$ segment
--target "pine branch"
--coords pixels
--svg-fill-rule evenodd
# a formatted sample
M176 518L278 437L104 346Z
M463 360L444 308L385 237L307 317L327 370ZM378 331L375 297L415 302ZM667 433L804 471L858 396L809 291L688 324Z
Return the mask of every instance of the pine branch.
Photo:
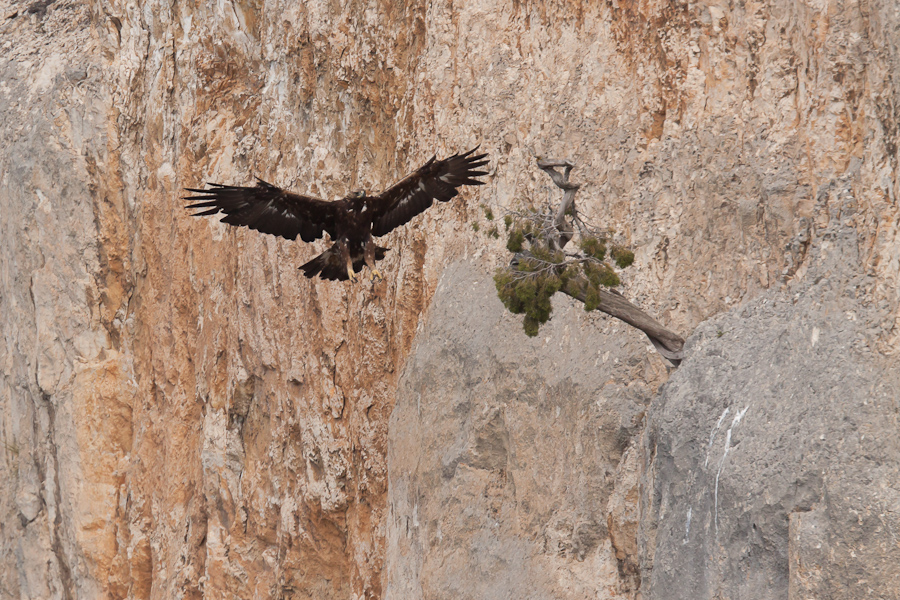
M569 176L575 164L569 160L539 158L537 164L564 193L557 210L542 215L513 213L517 218L531 223L523 234L519 228L517 247L509 246L515 257L503 277L497 276L498 292L512 312L526 312L526 332L534 336L539 325L550 317L549 296L558 290L585 304L587 310L597 309L644 332L661 355L677 366L684 357L684 338L666 328L615 290L607 287L617 285L619 281L612 268L603 263L606 239L582 219L575 206L575 196L581 185L569 181ZM620 267L626 267L633 259L633 254L614 245L611 253ZM534 282L542 277L544 282L535 297L535 283L518 300L514 286L529 280ZM562 251L575 235L576 226L581 237L583 254ZM524 302L539 300L542 294L544 306L528 309ZM548 251L559 257L558 261L535 256ZM568 276L570 265L583 265L575 276ZM521 251L522 240L527 240L531 249ZM527 261L528 269L520 270L523 261ZM586 256L593 253L598 256Z

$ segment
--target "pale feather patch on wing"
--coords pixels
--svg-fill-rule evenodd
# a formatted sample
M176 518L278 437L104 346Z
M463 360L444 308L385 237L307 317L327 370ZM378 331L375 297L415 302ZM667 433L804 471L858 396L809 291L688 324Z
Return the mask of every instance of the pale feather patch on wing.
M478 169L487 164L486 154L474 155L476 148L465 153L454 155L438 162L433 158L414 173L386 191L379 196L381 214L374 220L372 234L376 236L384 235L393 229L406 223L432 205L434 200L446 202L458 195L458 187L465 185L484 185L478 178L488 173Z

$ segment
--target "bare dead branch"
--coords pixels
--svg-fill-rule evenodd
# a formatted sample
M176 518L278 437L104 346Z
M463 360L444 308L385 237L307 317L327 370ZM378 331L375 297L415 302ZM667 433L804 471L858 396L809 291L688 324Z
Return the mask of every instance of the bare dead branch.
M581 186L568 181L569 174L575 165L570 161L563 159L538 159L538 166L548 174L556 185L563 189L568 189L573 186L576 189ZM559 173L555 168L564 167L564 173Z
M563 198L556 212L554 225L558 233L553 239L551 245L556 251L564 248L572 238L574 234L574 228L566 218L567 213L575 214L574 199L580 185L569 181L569 175L575 164L565 159L538 159L538 166L548 174L556 185L564 191ZM564 173L560 173L555 169L559 167L565 167Z
M617 318L644 332L661 355L677 366L684 357L683 349L685 341L682 337L667 329L616 291L602 288L599 291L601 301L598 310ZM550 237L552 250L562 250L574 235L574 228L567 218L568 213L573 215L573 221L581 225L574 203L575 196L580 186L569 181L569 175L575 164L565 159L548 159L540 158L538 165L564 193L555 215L554 223L557 233ZM562 291L568 295L582 302L586 300L588 282L583 276L570 281ZM556 169L561 167L565 169L562 174Z
M677 367L685 356L683 350L685 339L667 329L654 319L614 290L599 288L600 300L598 310L623 321L645 333L659 353ZM561 291L573 298L582 302L586 301L586 291L588 283L583 276L569 281L566 287Z

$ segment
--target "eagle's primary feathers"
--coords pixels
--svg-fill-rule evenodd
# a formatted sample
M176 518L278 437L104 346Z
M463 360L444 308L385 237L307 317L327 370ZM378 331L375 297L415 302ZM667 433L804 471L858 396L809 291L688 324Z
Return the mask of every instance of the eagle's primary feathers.
M308 277L319 276L326 279L357 281L356 273L366 264L374 276L381 276L375 268L375 261L382 259L388 249L377 246L371 238L385 235L430 207L435 199L445 202L457 196L459 186L484 184L477 178L488 173L478 169L487 164L486 154L474 154L476 148L462 154L457 154L442 160L431 159L416 171L382 193L374 196L357 193L333 202L289 192L259 179L254 187L241 187L210 183L208 189L185 188L194 195L183 198L194 202L187 209L203 209L192 216L226 214L220 221L236 226L242 226L293 240L299 236L304 242L312 242L327 233L334 243L328 250L300 267Z

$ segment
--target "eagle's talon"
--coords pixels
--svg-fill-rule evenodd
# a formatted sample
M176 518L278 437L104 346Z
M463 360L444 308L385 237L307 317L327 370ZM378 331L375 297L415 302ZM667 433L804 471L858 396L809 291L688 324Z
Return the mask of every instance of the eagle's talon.
M372 269L371 272L371 280L373 283L376 279L379 281L383 281L384 278L378 269Z
M348 266L347 272L348 274L349 279L352 283L356 283L359 281L359 277L354 272L352 268Z

